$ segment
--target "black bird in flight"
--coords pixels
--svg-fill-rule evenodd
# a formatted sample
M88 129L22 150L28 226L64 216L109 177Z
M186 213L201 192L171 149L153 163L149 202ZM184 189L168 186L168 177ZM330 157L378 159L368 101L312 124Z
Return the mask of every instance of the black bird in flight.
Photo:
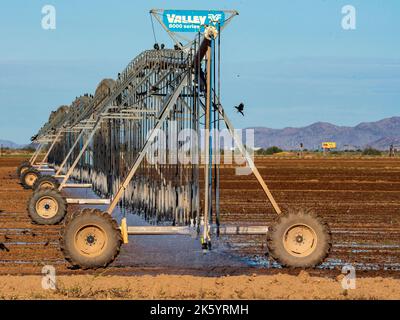
M242 116L244 116L244 112L243 114L244 109L244 105L245 104L241 103L237 106L234 107L237 109L237 112L242 114Z

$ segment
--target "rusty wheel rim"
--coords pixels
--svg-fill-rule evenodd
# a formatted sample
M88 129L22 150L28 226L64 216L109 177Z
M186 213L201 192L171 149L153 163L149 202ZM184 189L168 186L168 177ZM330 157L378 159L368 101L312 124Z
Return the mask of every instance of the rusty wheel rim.
M83 255L88 256L92 258L101 255L105 248L107 243L108 238L106 232L100 227L96 225L87 225L80 228L76 233L74 239L74 245L78 252Z
M36 204L36 211L38 215L44 218L48 219L53 217L57 214L59 207L58 203L54 198L49 196L46 196L39 199Z
M317 244L317 236L314 230L309 226L305 224L297 224L288 228L285 232L283 236L283 241L284 247L287 252L293 256L298 257L304 257L308 256L313 253L316 248Z
M31 187L33 186L37 179L38 178L36 174L32 173L30 173L26 175L25 180L26 184Z

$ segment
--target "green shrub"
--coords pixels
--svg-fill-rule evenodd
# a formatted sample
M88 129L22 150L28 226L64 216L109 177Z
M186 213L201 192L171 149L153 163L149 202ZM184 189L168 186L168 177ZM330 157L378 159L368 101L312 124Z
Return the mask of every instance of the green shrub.
M260 149L258 152L259 154L264 155L273 155L273 154L282 152L283 150L276 146L272 146L272 147L265 149Z
M381 151L378 150L371 147L368 147L364 149L362 155L373 156L378 156L382 155Z

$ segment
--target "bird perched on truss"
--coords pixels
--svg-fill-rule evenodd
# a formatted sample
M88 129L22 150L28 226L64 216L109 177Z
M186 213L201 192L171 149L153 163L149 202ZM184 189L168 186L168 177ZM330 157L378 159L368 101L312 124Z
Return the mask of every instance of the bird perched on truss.
M151 92L154 92L152 93L159 91L160 89L160 88L156 86L152 86L151 88Z
M178 46L178 44L175 44L174 46L174 50L180 51L181 50L182 50L183 45L180 41Z
M240 105L233 107L237 109L237 112L242 114L242 116L244 116L244 112L243 114L244 108L244 104L242 103L238 104Z

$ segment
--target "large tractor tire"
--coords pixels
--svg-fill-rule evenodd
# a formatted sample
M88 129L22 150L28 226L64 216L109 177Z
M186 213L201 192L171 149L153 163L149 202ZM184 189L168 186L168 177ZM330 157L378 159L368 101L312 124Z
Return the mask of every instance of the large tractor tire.
M35 191L43 189L58 189L60 185L59 181L54 177L50 175L44 175L42 176L36 180L33 186L33 190Z
M299 210L297 211L290 211L280 215L276 223L268 230L267 243L269 254L273 259L277 261L283 266L295 268L305 268L314 267L322 263L329 254L331 247L331 233L327 224L319 217L312 213L305 210Z
M84 209L77 214L69 215L61 235L61 249L66 260L70 262L73 267L77 267L85 269L91 269L104 268L114 261L119 254L122 242L122 235L117 223L108 213L95 209Z
M30 163L31 162L22 162L18 167L16 171L18 177L21 177L22 173L24 173L24 172L32 167Z
M39 171L33 168L29 168L23 172L20 179L21 181L22 186L26 189L32 189L34 184L36 181L41 175Z
M67 205L66 201L62 196L57 190L47 189L41 189L34 192L28 202L28 212L30 217L33 222L42 225L55 225L59 223L63 220L66 215L67 211Z

